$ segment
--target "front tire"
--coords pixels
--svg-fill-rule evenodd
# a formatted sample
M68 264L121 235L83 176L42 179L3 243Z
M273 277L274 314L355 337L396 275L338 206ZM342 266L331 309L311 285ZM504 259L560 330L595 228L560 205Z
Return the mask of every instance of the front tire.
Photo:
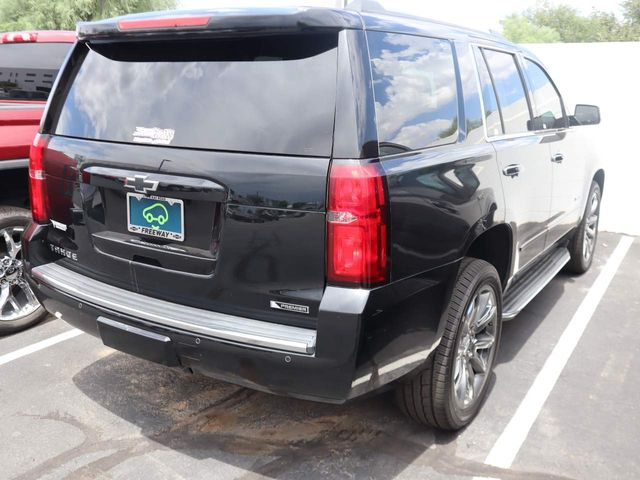
M423 369L399 386L396 391L396 402L407 415L417 422L445 430L458 430L469 424L478 412L487 393L487 388L494 366L501 334L502 290L498 273L492 265L482 260L465 258L461 265L453 292L442 318L445 328L441 342Z
M601 189L598 183L594 181L591 186L585 211L581 221L569 244L569 250L571 258L565 269L573 274L582 274L589 270L592 263L597 242L601 197Z
M30 287L22 275L23 271L21 240L22 234L31 219L30 211L12 207L0 207L0 335L13 333L29 327L42 320L46 314L45 310L39 303Z

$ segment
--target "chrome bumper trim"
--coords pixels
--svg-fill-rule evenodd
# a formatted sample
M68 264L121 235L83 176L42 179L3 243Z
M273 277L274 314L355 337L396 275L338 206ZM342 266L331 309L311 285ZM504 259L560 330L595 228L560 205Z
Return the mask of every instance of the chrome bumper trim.
M316 331L314 330L234 316L177 304L115 287L84 276L54 263L34 267L31 271L31 276L37 281L56 290L92 305L161 325L191 333L235 343L250 347L268 349L301 354L311 355L315 353Z
M27 168L29 161L28 157L23 159L5 160L0 160L0 170L8 170L22 168Z

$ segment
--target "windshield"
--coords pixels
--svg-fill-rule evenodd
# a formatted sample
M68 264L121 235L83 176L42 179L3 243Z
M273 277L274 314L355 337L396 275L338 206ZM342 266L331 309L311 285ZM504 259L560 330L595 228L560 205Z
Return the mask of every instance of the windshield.
M0 44L0 100L25 100L42 101L46 100L63 61L72 44L68 43L16 43L14 44Z
M86 55L76 73L57 120L55 134L98 140L232 151L315 156L329 156L331 152L335 100L338 34L334 32L221 39L89 44L83 46Z

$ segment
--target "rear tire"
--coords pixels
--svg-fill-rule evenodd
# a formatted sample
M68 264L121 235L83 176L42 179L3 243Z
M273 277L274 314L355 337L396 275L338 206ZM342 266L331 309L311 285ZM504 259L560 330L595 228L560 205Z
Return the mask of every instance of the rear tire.
M0 335L12 333L25 329L41 321L46 315L46 311L37 301L30 288L22 278L22 263L21 236L24 229L31 220L31 214L28 210L12 207L0 207L0 262L4 262L0 267Z
M569 244L569 250L571 258L566 267L566 271L576 274L582 274L589 270L592 263L597 242L601 196L601 189L598 183L593 180L589 193L586 207L581 221Z
M501 283L496 269L485 261L466 257L461 264L455 286L442 319L445 324L443 336L440 344L422 369L396 388L396 402L404 413L417 422L445 430L458 430L469 424L478 412L487 394L487 388L494 366L501 334L502 292Z

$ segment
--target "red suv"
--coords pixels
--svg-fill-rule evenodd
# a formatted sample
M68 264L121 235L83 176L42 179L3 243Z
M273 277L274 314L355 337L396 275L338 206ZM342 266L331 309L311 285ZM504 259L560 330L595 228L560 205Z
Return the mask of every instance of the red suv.
M56 79L58 71L76 37L73 31L35 31L24 32L0 33L0 334L12 332L27 327L40 320L46 313L22 278L21 235L30 218L28 196L28 163L29 149L37 131L46 101Z

